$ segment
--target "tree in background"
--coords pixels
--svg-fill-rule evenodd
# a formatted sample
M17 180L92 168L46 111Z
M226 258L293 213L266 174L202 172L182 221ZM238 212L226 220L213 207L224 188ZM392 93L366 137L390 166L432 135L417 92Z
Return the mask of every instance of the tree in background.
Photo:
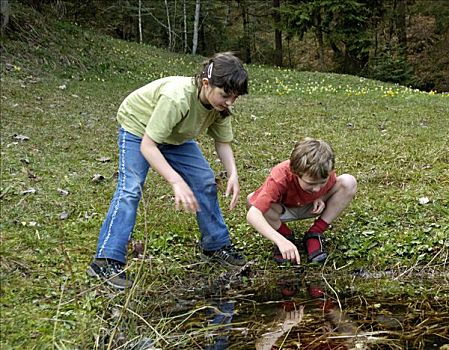
M237 0L237 2L241 11L242 26L243 30L242 39L242 48L243 60L247 63L251 63L251 49L250 36L251 38L249 22L248 5L246 0Z
M193 35L192 46L192 54L196 54L198 45L198 32L200 17L200 11L201 5L200 0L196 0L195 8L194 25Z
M344 73L354 74L360 72L368 62L368 53L371 42L367 25L370 8L365 4L357 0L289 0L281 9L285 29L292 35L296 34L301 40L308 31L313 31L317 44L317 54L320 70L325 71L325 60L326 44L333 50L333 60L338 66L338 70ZM369 3L373 1L365 0Z
M407 24L408 31L407 52L407 62L414 68L413 85L422 89L429 90L433 89L439 91L449 91L449 1L443 0L435 0L431 1L421 0L417 0L407 6L409 14Z
M279 10L280 8L280 0L273 0L273 11L272 18L273 16L274 38L274 64L279 67L283 65L282 39L282 30L280 29L281 25L281 18Z
M395 16L396 21L396 26L398 38L398 47L401 55L405 57L407 54L407 37L406 14L406 0L394 0Z
M243 61L311 70L317 70L362 75L382 80L408 84L425 89L449 90L449 0L206 0L17 0L13 2L2 0L2 5L11 4L11 13L2 10L2 35L12 35L28 25L20 22L20 15L13 11L21 5L31 8L39 14L38 18L52 17L56 19L74 22L78 25L122 39L157 46L176 52L188 52L208 56L215 52L228 50L238 52Z
M325 70L324 63L324 55L323 24L322 12L324 12L323 6L325 2L324 1L304 0L293 0L291 1L286 1L284 6L282 6L281 10L283 29L285 31L289 34L289 38L296 35L302 40L305 34L309 31L313 31L318 45L318 51L317 49L319 63L321 72Z
M10 7L8 1L9 0L1 0L0 5L0 30L3 31L3 28L7 25L9 21L9 17Z
M374 47L370 49L370 58L369 65L363 70L362 74L368 77L375 79L410 85L413 71L406 59L407 55L407 4L406 0L393 0L391 1L379 1L379 3L372 11L373 16L371 20L371 25L375 40Z

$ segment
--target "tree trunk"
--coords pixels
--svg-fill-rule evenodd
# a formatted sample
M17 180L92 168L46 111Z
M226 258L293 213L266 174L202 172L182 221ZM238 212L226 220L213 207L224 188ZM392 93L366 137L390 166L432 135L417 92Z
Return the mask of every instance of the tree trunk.
M184 30L183 28L184 34L184 53L187 53L188 49L188 44L187 39L188 41L187 30L187 17L186 4L186 0L183 0L183 24Z
M193 35L192 48L192 54L196 54L198 45L198 33L199 29L200 13L200 9L201 3L200 5L200 0L196 0L195 8L194 27Z
M251 63L251 56L250 37L249 32L248 17L248 13L247 9L246 0L240 0L239 3L241 7L242 18L243 26L243 43L244 61L247 63Z
M324 71L325 69L324 54L324 45L323 34L321 16L321 12L320 14L321 9L319 8L315 15L313 16L313 20L314 24L316 37L318 44L318 56L320 71Z
M172 45L172 32L170 18L169 13L169 9L167 0L165 0L166 13L167 19L167 24L168 38L169 42L168 47L171 51Z
M395 32L395 15L397 11L396 9L397 5L397 0L393 0L393 4L392 15L390 18L389 23L388 35L388 39L386 43L387 50L389 51L393 48L391 44L393 41L393 36Z
M229 18L230 20L231 10L231 3L232 5L231 1L228 1L227 4L226 16L224 21L224 25L226 28L229 24L230 22Z
M9 21L10 11L10 7L8 1L9 0L0 0L0 28L2 32L4 28L5 28Z
M272 16L274 24L275 31L274 34L275 38L274 59L274 64L277 66L281 67L283 64L282 40L282 33L280 29L279 28L280 20L280 15L279 11L280 5L280 0L273 0L273 14Z
M374 43L374 52L373 56L376 57L377 57L378 51L378 45L379 47L378 38L379 35L378 30L378 26L379 20L378 22L377 17L373 23L373 27Z
M138 22L139 38L139 42L141 45L143 41L142 30L142 17L141 15L142 1L140 0L138 2Z
M396 24L398 39L400 53L405 57L406 56L407 48L406 22L406 0L397 0Z
M178 37L176 30L177 18L178 4L177 0L173 0L175 1L172 1L174 9L173 11L173 15L171 23L172 23L172 45L170 48L171 51L175 51L176 45L177 45L176 41Z
M287 53L288 63L288 67L292 67L293 66L292 62L291 53L290 44L290 40L291 40L289 36L287 36Z

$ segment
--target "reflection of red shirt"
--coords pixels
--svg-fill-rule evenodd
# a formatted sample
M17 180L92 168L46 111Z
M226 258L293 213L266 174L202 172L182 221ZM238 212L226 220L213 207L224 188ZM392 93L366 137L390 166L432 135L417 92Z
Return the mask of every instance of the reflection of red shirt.
M316 199L327 193L336 183L336 176L335 171L332 171L325 185L319 192L311 193L305 191L300 187L297 176L290 171L290 161L286 160L273 167L269 175L262 186L256 190L250 201L250 204L256 207L263 213L267 212L273 203L281 203L287 207L296 207L305 205L311 203Z

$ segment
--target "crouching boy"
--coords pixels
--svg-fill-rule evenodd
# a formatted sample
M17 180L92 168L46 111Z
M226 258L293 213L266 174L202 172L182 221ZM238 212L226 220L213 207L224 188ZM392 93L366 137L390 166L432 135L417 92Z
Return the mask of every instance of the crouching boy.
M291 221L315 217L317 218L302 239L308 262L324 262L328 256L323 243L325 230L342 212L349 204L355 195L357 186L356 180L352 175L346 174L336 176L334 168L335 158L331 146L322 140L306 138L296 143L289 160L284 161L274 167L261 187L247 197L249 209L247 215L247 222L264 236L275 243L273 254L274 260L280 263L290 261L300 263L300 256L295 242L297 242L292 231L285 223Z

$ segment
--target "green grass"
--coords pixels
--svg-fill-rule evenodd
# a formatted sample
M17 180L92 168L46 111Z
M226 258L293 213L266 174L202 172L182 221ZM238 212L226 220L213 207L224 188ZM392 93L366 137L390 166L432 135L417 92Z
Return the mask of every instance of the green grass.
M115 113L121 101L129 92L155 78L173 74L193 75L199 66L201 58L174 54L150 47L100 37L69 24L60 24L55 34L29 39L33 44L6 38L4 42L7 53L2 57L1 100L1 265L2 349L70 349L107 348L110 333L118 334L126 327L128 339L145 334L150 338L169 329L169 321L147 325L138 315L148 312L164 321L164 313L154 299L170 302L168 296L196 276L202 281L213 271L198 262L198 231L193 216L174 210L170 189L155 172L149 175L133 238L147 242L147 253L153 257L150 263L131 262L131 271L139 276L137 289L126 295L114 295L86 277L85 271L94 253L98 232L114 190L117 158ZM439 266L446 271L449 251L449 150L448 135L449 95L425 93L356 77L249 66L250 94L238 100L234 121L236 139L234 147L240 178L242 201L232 213L227 210L228 201L220 194L224 214L234 242L255 264L255 269L271 269L269 258L271 245L246 225L244 197L260 185L272 166L287 158L295 140L308 136L324 139L331 143L336 153L338 173L351 173L358 179L358 194L350 207L329 231L331 264L323 270L329 273L341 267L348 272L357 267L381 270L394 267ZM205 154L217 172L221 170L215 159L212 142L205 137L199 137ZM308 221L292 225L298 233L307 229ZM92 182L94 174L104 175L104 181ZM420 197L428 197L428 204L419 204ZM27 140L18 140L16 135L26 135Z

